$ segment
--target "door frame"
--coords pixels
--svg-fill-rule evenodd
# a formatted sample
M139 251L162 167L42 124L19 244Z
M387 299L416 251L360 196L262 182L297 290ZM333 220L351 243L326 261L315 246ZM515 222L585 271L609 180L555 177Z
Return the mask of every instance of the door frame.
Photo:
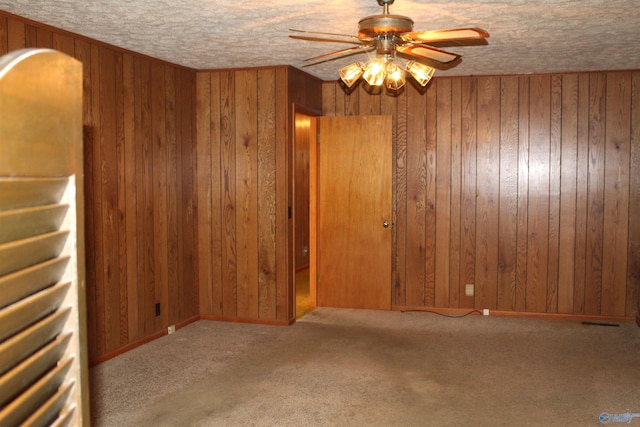
M317 168L317 153L316 149L317 139L317 126L316 121L323 113L292 103L290 156L289 157L289 179L291 184L289 206L291 212L289 252L288 257L290 261L289 268L289 291L293 307L292 322L296 322L296 264L295 260L296 240L296 224L297 216L295 199L297 184L295 178L296 136L296 114L301 114L310 117L309 162L309 197L310 201L309 212L309 270L310 302L313 307L317 307L317 285L316 276L317 272L316 257L317 251L315 238L316 234L317 220L315 212L315 198L314 189L317 184L316 172Z

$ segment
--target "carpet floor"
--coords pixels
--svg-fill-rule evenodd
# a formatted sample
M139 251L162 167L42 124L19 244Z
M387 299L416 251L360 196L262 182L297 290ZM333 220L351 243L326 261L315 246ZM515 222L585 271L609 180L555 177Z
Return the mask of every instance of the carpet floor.
M175 426L593 426L629 418L629 425L640 425L640 329L634 323L622 323L618 327L589 325L576 321L470 315L457 319L429 313L318 308L287 327L200 320L179 330L91 368L91 408L93 425L114 427Z

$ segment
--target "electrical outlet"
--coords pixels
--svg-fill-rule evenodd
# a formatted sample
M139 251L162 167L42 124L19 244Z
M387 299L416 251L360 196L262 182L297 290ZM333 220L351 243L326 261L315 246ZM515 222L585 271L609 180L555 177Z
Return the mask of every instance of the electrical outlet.
M465 296L470 297L474 296L474 284L466 284L465 289Z
M171 334L175 332L175 325L170 325L168 328L168 334Z

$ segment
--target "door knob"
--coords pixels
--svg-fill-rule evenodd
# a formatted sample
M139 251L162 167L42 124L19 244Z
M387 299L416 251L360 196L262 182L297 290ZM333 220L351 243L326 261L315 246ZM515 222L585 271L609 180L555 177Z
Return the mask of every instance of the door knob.
M388 228L390 224L388 221L384 221L383 223L383 227L386 228Z

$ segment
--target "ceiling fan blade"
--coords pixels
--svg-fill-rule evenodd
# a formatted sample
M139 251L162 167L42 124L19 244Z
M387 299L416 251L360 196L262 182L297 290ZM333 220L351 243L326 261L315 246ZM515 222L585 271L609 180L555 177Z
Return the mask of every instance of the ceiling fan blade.
M333 39L328 38L316 37L305 36L289 35L290 38L301 40L309 41L332 42L336 43L340 43L356 45L361 45L360 41L353 41Z
M439 30L420 32L412 32L403 34L402 38L407 41L416 41L424 43L435 42L458 40L472 40L483 39L489 37L489 34L485 31L478 28L460 28L458 29Z
M449 63L459 58L459 55L435 48L422 44L409 44L407 45L396 46L396 50L400 53L422 59L427 59L436 61L442 63Z
M310 34L315 35L331 36L338 37L343 37L348 38L354 40L360 40L358 36L334 33L326 32L320 32L301 30L293 29L289 29L289 31L300 33ZM292 37L294 36L289 36Z
M337 51L326 55L322 55L316 58L319 59L326 56L326 59L324 59L303 65L302 68L304 68L336 60L341 59L364 52L368 52L375 49L374 47L363 45L362 47L353 49L345 49L340 55ZM309 61L315 58L310 58L304 61Z
M354 53L358 50L365 50L373 46L362 45L360 46L356 46L325 54L310 58L305 59L304 61L315 61L335 56L338 56L350 53Z

